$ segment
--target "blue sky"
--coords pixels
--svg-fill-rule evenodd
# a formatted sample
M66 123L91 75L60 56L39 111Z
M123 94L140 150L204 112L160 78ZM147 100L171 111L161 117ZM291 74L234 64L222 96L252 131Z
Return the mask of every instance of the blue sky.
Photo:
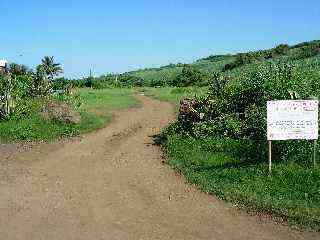
M120 0L116 1L90 0L21 1L1 0L0 5L0 58L5 58L34 67L44 55L54 55L58 62L62 63L67 77L81 77L87 75L91 67L96 75L110 72L122 72L144 67L154 67L170 63L189 62L208 55L269 48L281 43L291 44L320 38L320 0L303 1L299 0L270 0L266 1L248 0L228 0L224 1L204 0L164 0L160 1L142 0Z

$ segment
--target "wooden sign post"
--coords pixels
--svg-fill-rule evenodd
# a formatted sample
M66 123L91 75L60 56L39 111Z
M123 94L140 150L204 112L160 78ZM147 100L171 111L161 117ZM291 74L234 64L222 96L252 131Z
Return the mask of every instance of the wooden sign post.
M280 141L294 139L299 139L314 140L313 159L314 166L316 166L317 150L318 128L318 107L319 103L318 100L282 100L278 101L267 101L267 137L269 144L269 171L271 174L272 166L272 141Z
M317 140L314 140L314 147L313 151L314 149L313 156L314 168L316 168L317 163L316 165L317 161Z
M269 145L269 174L273 173L272 172L272 141L268 141Z

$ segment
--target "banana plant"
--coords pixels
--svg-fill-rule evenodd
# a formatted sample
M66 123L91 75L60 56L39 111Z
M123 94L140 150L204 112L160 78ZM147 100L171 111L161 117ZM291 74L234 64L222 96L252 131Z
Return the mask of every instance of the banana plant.
M15 100L16 100L14 95L15 85L10 74L6 75L4 75L0 77L0 114L1 114L3 118L7 118L12 112L14 110L15 104Z

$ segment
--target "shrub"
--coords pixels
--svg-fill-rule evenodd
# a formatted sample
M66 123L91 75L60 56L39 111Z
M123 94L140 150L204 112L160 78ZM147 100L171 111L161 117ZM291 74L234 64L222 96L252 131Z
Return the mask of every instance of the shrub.
M197 98L198 104L195 105L195 110L198 114L202 113L205 116L200 120L195 121L191 119L191 123L186 125L181 122L180 125L185 127L175 129L186 132L191 136L197 138L209 138L213 136L218 138L243 139L249 140L258 144L262 141L266 142L266 101L271 100L294 99L308 99L320 93L320 84L314 84L313 79L301 74L301 70L291 63L284 62L260 64L256 65L244 74L233 76L225 75L218 73L214 73L210 83L208 94L206 97ZM283 160L293 158L301 162L310 157L305 149L310 149L310 143L298 143L289 142L287 143L276 143L274 148L276 157ZM298 147L301 147L303 153L294 155L295 149L298 153Z
M179 74L174 78L170 81L169 80L169 85L179 87L185 87L197 85L197 86L206 85L210 77L210 74L205 72L202 72L190 66L187 66L183 68L181 73Z

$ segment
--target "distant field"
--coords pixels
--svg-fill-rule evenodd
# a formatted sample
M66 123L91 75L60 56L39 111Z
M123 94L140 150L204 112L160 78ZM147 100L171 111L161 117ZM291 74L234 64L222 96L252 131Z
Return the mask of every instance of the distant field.
M163 87L161 88L141 88L141 91L144 91L146 95L162 101L167 101L172 103L178 106L181 99L181 98L186 97L202 96L206 94L207 92L207 87L200 87L202 88L196 87L181 88L171 87Z
M139 106L139 102L133 97L133 89L105 89L101 90L79 89L73 97L67 97L61 96L56 99L59 101L68 102L71 104L76 105L75 110L79 112L81 116L81 122L78 124L69 124L53 121L47 121L41 116L40 112L46 102L42 99L35 99L24 102L14 115L7 120L0 122L0 138L2 142L23 140L24 141L38 141L42 140L49 141L61 137L68 137L77 135L86 132L101 128L110 122L112 117L111 111L118 110L126 108Z

